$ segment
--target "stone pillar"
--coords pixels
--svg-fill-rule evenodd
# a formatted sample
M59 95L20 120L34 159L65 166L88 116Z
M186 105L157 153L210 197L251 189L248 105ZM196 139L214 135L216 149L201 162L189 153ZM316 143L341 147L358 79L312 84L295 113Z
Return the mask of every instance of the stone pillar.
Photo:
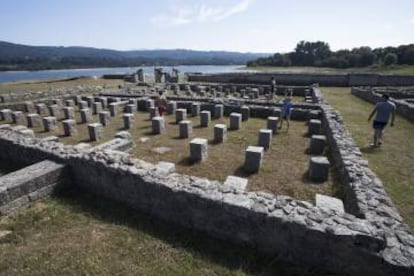
M79 104L82 100L82 96L78 95L76 95L74 99L75 100L75 104L78 105L79 105Z
M185 109L177 109L175 115L176 113L176 123L180 123L179 122L187 119L187 110Z
M91 109L86 108L85 109L81 109L80 111L81 119L81 123L87 123L91 122L92 118L92 116L90 110Z
M329 168L330 164L328 159L326 157L322 156L317 156L315 157L311 157L309 164L309 177L312 181L319 182L323 182L327 180L328 178L329 172Z
M170 101L172 102L168 102L167 105L167 114L172 115L170 114L175 114L177 107L177 103L174 101Z
M310 120L309 121L308 130L308 134L311 135L320 134L321 132L321 124L322 126L321 120L316 119L312 119Z
M134 119L135 121L134 114L130 113L126 113L124 114L123 115L124 127L125 129L129 129L133 128L134 124Z
M36 111L39 115L43 116L47 116L47 109L45 104L44 103L40 103L35 105L36 109Z
M267 119L267 129L273 130L272 131L272 132L274 135L277 131L279 119L279 117L275 117L269 116Z
M115 117L118 113L118 104L115 102L109 104L110 115L113 117Z
M65 100L64 104L65 104L66 107L74 107L75 106L75 102L73 100L69 99L70 100Z
M227 126L224 124L216 124L214 127L214 140L216 143L220 143L224 142L227 138Z
M224 114L224 105L220 104L216 104L218 105L215 105L214 110L214 118L217 119L222 118Z
M248 172L249 173L257 173L259 170L261 166L264 151L263 147L249 146L246 150L245 155L244 170Z
M101 111L99 114L99 119L100 123L104 126L107 126L109 123L111 119L110 113L107 111Z
M155 105L154 100L152 99L147 99L145 105L146 107L146 111L149 111L151 107L154 107Z
M191 106L191 113L192 117L194 117L199 116L200 110L200 104L198 103L192 103Z
M201 127L208 127L211 120L211 112L206 110L200 112L200 123Z
M27 120L27 125L29 128L40 127L41 127L42 123L41 117L40 115L36 113L31 113L33 114L27 114L26 118Z
M242 121L247 121L249 119L250 115L250 108L247 106L242 106L241 109Z
M1 110L0 111L0 115L2 120L6 120L5 121L10 123L11 121L12 123L12 110L10 109L3 109Z
M24 113L20 111L15 111L13 112L12 113L12 122L15 124L22 125L26 124L24 122Z
M165 122L164 118L160 116L157 116L152 118L152 133L155 134L162 134L165 130Z
M263 147L265 151L271 148L272 140L272 130L268 129L260 129L259 131L258 146Z
M130 113L132 114L137 112L137 104L128 104L127 106L126 104L125 111L126 113Z
M182 138L189 138L192 132L192 125L191 121L185 120L181 120L179 123L179 137Z
M28 101L30 102L25 102L24 105L24 111L27 113L31 113L35 112L35 107L33 103L33 102Z
M94 115L99 114L102 110L102 103L100 102L94 102L92 105L92 111Z
M311 136L310 145L310 154L315 155L322 155L324 151L326 143L326 136L322 135L313 135Z
M76 121L72 119L66 119L68 120L63 120L62 123L65 137L66 136L74 136L78 134L78 132L76 128Z
M159 116L158 112L158 108L156 107L150 107L149 110L150 118L152 121L152 118Z
M52 105L51 105L48 107L50 116L54 117L59 118L60 108L60 106L56 104Z
M105 97L100 97L99 100L102 105L102 108L107 108L108 106L108 99Z
M64 118L67 119L75 119L75 112L73 107L65 107L63 108L64 114Z
M91 108L94 102L94 97L92 96L87 96L86 99L87 104L88 102L88 107Z
M98 141L102 139L103 137L103 128L102 124L98 123L91 123L93 124L89 124L88 127L89 136L91 141Z
M47 117L43 117L43 120L44 130L48 132L48 131L52 131L56 129L57 129L58 125L57 126L57 121L56 117L48 116Z
M208 155L208 140L206 139L199 138L195 138L190 141L190 159L193 161L203 161L207 159Z
M239 113L231 113L230 116L230 129L232 130L236 130L240 129L242 117L243 116Z
M88 102L84 101L80 101L78 104L79 110L85 109L88 108Z

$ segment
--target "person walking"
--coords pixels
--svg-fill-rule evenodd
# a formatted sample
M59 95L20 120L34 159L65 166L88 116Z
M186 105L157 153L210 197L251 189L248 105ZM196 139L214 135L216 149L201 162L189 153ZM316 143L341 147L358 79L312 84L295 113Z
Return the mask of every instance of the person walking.
M282 109L281 113L281 117L280 122L279 129L281 129L283 124L283 121L286 120L287 127L287 131L289 130L290 126L290 120L292 109L292 91L287 91L285 94L285 98L283 101Z
M373 144L370 146L376 147L381 146L382 142L384 130L391 116L391 124L390 122L391 128L394 124L395 116L396 105L389 100L389 95L383 94L381 101L377 103L375 107L369 116L367 121L370 121L375 114L375 117L373 123L374 134L373 137Z
M276 81L274 77L271 77L271 91L269 96L269 100L273 100L276 92Z
M159 95L156 99L156 106L158 109L159 116L161 116L161 118L166 110L166 108L167 100L162 90L161 92L160 90Z

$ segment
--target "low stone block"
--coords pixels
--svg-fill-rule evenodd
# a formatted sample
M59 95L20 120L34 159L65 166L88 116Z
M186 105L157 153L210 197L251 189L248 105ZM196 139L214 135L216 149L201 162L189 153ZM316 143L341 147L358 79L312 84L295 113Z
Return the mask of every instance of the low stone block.
M35 105L36 109L36 112L41 116L47 116L47 108L45 104L44 103L40 103Z
M231 113L230 116L230 129L232 130L236 130L240 129L241 126L242 116L240 113Z
M191 116L194 117L199 116L200 111L201 107L199 103L192 103L191 106Z
M88 102L86 101L80 101L78 104L79 110L86 109L89 107L88 104Z
M149 110L150 119L152 120L152 118L159 116L158 108L156 107L150 107Z
M31 113L33 114L27 114L26 118L27 122L27 126L30 128L39 127L41 127L42 123L41 117L40 115L36 113Z
M267 150L271 148L272 140L272 130L268 129L260 129L259 131L258 146L265 148L263 149L266 150Z
M227 138L227 126L224 124L216 124L214 127L214 140L216 143L220 143L224 142Z
M35 108L34 103L29 101L30 102L25 102L24 105L24 111L27 113L33 113L35 112Z
M33 130L29 129L24 129L22 130L21 130L18 132L26 137L33 138L35 138L35 134Z
M152 118L152 133L155 134L162 134L165 130L165 122L164 118L160 116L157 116Z
M220 104L216 104L218 105L215 105L214 110L214 118L217 119L222 118L224 114L224 105Z
M89 108L91 108L93 104L95 101L93 96L87 96L85 101L87 102Z
M25 124L24 119L24 113L20 111L15 111L13 112L12 113L12 120L13 124L23 125Z
M245 155L244 170L249 173L257 173L260 169L264 152L264 148L263 147L249 146L246 150Z
M52 105L51 105L48 107L50 116L58 118L60 114L60 106L56 104Z
M329 172L329 168L330 164L328 159L325 157L321 156L317 156L315 157L311 157L309 164L309 177L312 181L317 182L323 182L327 180L328 178Z
M102 108L107 108L108 106L108 99L105 97L101 97L100 96L99 101L102 105Z
M249 119L250 115L250 108L247 106L242 106L241 109L242 121L247 121Z
M271 116L267 118L267 129L268 129L272 130L272 132L274 135L277 131L279 121L279 117L275 117Z
M78 134L78 132L76 128L76 121L72 119L66 119L68 120L63 120L62 123L64 134L66 136L74 136Z
M75 111L73 107L69 106L63 108L64 116L65 119L75 119Z
M324 151L326 144L326 136L322 135L313 135L311 136L310 145L310 154L317 155L321 155L325 152Z
M183 120L179 122L179 137L182 138L189 138L192 132L192 125L191 121L185 120Z
M89 136L91 141L98 141L102 139L103 137L103 128L102 124L98 123L91 123L93 124L89 124L88 127Z
M81 119L81 123L88 123L92 121L92 115L90 109L86 108L85 109L81 109L80 111Z
M109 108L110 114L113 118L114 117L118 114L118 106L117 102L113 102L109 104Z
M145 101L146 111L149 111L151 107L155 107L155 103L153 99L148 99Z
M0 109L0 113L1 119L5 121L10 123L11 121L12 123L12 112L14 112L10 109L2 109L1 111Z
M223 185L227 188L233 191L237 191L241 192L245 191L248 183L248 179L234 176L228 176L225 181Z
M47 117L43 117L43 120L44 130L48 132L48 131L52 131L57 129L58 128L57 121L56 117L48 116Z
M70 100L65 100L64 105L67 107L74 107L75 105L75 104L74 100L68 99Z
M172 115L170 114L175 114L177 107L177 103L175 101L171 101L167 103L167 114Z
M127 113L131 113L132 114L137 112L137 104L127 104L125 108L125 112Z
M176 113L176 123L180 123L179 122L187 119L187 110L185 109L177 109L175 115Z
M102 103L100 102L94 102L92 105L92 110L94 115L98 114L102 111L103 107L102 109Z
M337 198L332 197L324 195L318 194L316 194L315 199L315 205L318 207L325 209L332 210L338 213L345 213L345 211L343 201Z
M203 127L208 127L211 120L211 112L206 110L200 112L200 126Z
M310 135L321 134L321 129L322 125L321 120L315 119L311 119L310 121L309 119L308 130L308 134Z
M99 114L99 119L100 123L104 126L107 126L109 123L111 119L110 112L106 111L101 111Z
M126 129L130 129L133 128L135 119L134 114L130 113L126 113L124 114L123 115L124 128Z
M208 140L206 139L199 138L195 138L191 140L190 145L190 159L193 161L202 161L207 159L208 155Z

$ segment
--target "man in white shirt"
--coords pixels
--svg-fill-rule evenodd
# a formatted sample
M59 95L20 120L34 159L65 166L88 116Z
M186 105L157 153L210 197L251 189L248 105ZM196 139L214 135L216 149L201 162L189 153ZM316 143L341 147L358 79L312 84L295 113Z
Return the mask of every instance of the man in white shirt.
M396 108L395 104L390 101L388 95L385 94L382 96L383 100L377 103L374 109L369 116L368 120L369 122L374 115L376 115L373 122L374 134L374 142L372 146L376 147L381 145L383 136L384 129L388 122L391 116L391 121L390 125L393 126L395 118L395 112Z

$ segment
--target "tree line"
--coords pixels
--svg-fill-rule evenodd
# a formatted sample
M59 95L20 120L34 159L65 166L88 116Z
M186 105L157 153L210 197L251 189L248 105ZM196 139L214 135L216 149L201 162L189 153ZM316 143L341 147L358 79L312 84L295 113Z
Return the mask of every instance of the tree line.
M335 51L331 51L328 43L320 41L312 42L304 41L300 41L296 46L293 52L285 53L276 53L272 56L261 58L247 62L247 66L307 66L324 67L341 68L364 67L370 66L375 64L388 66L398 64L414 65L414 44L405 45L401 45L397 47L389 47L372 49L369 47L359 47L348 50L347 49Z

